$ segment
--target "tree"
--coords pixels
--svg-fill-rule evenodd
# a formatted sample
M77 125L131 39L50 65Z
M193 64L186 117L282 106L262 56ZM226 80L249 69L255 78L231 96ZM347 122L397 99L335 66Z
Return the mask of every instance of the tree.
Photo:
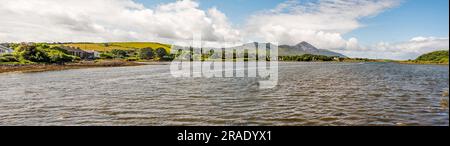
M295 56L279 56L278 58L283 61L333 61L334 59L334 57L332 57L321 55L303 54L305 55Z
M69 53L67 50L60 48L62 47L52 46L54 47L50 47L50 49L55 50L61 51L62 52L66 54L70 54Z
M74 56L68 55L61 51L53 49L49 49L47 53L47 55L49 59L48 63L53 63L64 64L66 62L71 62L77 59L79 59L79 58Z
M128 55L127 51L124 50L114 49L112 50L111 51L111 52L115 58L124 58L128 57Z
M19 45L15 50L15 56L20 60L18 61L25 62L29 61L34 62L49 62L50 58L49 58L44 50L35 46L36 45Z
M183 54L183 50L181 49L179 49L176 54L175 56L178 57L182 55Z
M152 48L145 48L137 50L137 57L141 59L153 59L154 57L154 53Z
M160 58L160 59L165 57L168 53L167 52L164 48L159 48L157 49L156 50L156 57Z
M50 63L58 63L62 64L66 62L71 62L78 58L67 54L58 47L51 47L45 44L38 44L36 45L19 45L15 50L14 56L16 57L19 62L25 63L29 62Z

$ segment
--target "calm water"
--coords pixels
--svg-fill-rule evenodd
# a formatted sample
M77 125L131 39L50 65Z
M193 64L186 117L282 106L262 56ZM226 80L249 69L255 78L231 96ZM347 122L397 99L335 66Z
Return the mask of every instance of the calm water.
M449 67L429 65L404 65L388 63L288 63L281 63L279 70L279 85L274 89L259 90L256 79L218 78L214 79L196 78L198 79L174 78L170 75L169 66L161 65L114 68L98 68L22 74L18 73L0 74L0 125L449 125L449 110L441 107L441 100L449 97L441 94L449 88Z

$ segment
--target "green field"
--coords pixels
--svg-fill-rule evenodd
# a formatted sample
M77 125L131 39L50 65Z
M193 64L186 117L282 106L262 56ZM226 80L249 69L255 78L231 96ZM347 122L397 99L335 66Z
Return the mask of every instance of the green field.
M403 61L401 61L401 63L414 64L449 64L449 51L447 50L444 50L440 51L436 51L424 54L420 56L415 60Z
M75 47L79 48L83 50L93 50L101 52L106 52L110 51L114 49L124 50L128 50L146 48L150 48L155 49L162 48L166 49L167 52L170 52L171 48L171 45L158 43L148 42L113 42L109 43L71 43L61 44L64 46L68 46Z

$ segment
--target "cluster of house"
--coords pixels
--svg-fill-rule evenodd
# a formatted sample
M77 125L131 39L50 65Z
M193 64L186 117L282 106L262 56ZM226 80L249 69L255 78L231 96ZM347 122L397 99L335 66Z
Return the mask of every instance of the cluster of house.
M69 55L77 56L81 58L82 59L95 59L100 57L100 52L94 51L88 51L82 50L79 48L67 46L61 46L62 49L66 50ZM10 45L5 43L6 44L0 44L0 55L13 53L14 50L11 47L10 49Z
M100 52L99 52L92 50L83 50L79 48L67 46L61 46L62 49L66 50L69 55L71 55L79 57L82 59L93 59L100 58Z
M0 55L13 53L13 48L12 50L9 46L9 44L0 44Z

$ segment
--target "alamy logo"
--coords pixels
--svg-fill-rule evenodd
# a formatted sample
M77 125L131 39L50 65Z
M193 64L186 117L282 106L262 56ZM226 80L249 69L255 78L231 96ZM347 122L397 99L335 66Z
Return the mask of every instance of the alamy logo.
M223 47L219 48L207 47L202 47L202 42L199 37L195 37L190 47L183 47L173 44L171 53L176 56L172 62L170 68L172 76L179 78L257 78L258 80L260 89L274 88L278 83L278 43L250 43L233 47ZM214 45L218 47L222 45Z

